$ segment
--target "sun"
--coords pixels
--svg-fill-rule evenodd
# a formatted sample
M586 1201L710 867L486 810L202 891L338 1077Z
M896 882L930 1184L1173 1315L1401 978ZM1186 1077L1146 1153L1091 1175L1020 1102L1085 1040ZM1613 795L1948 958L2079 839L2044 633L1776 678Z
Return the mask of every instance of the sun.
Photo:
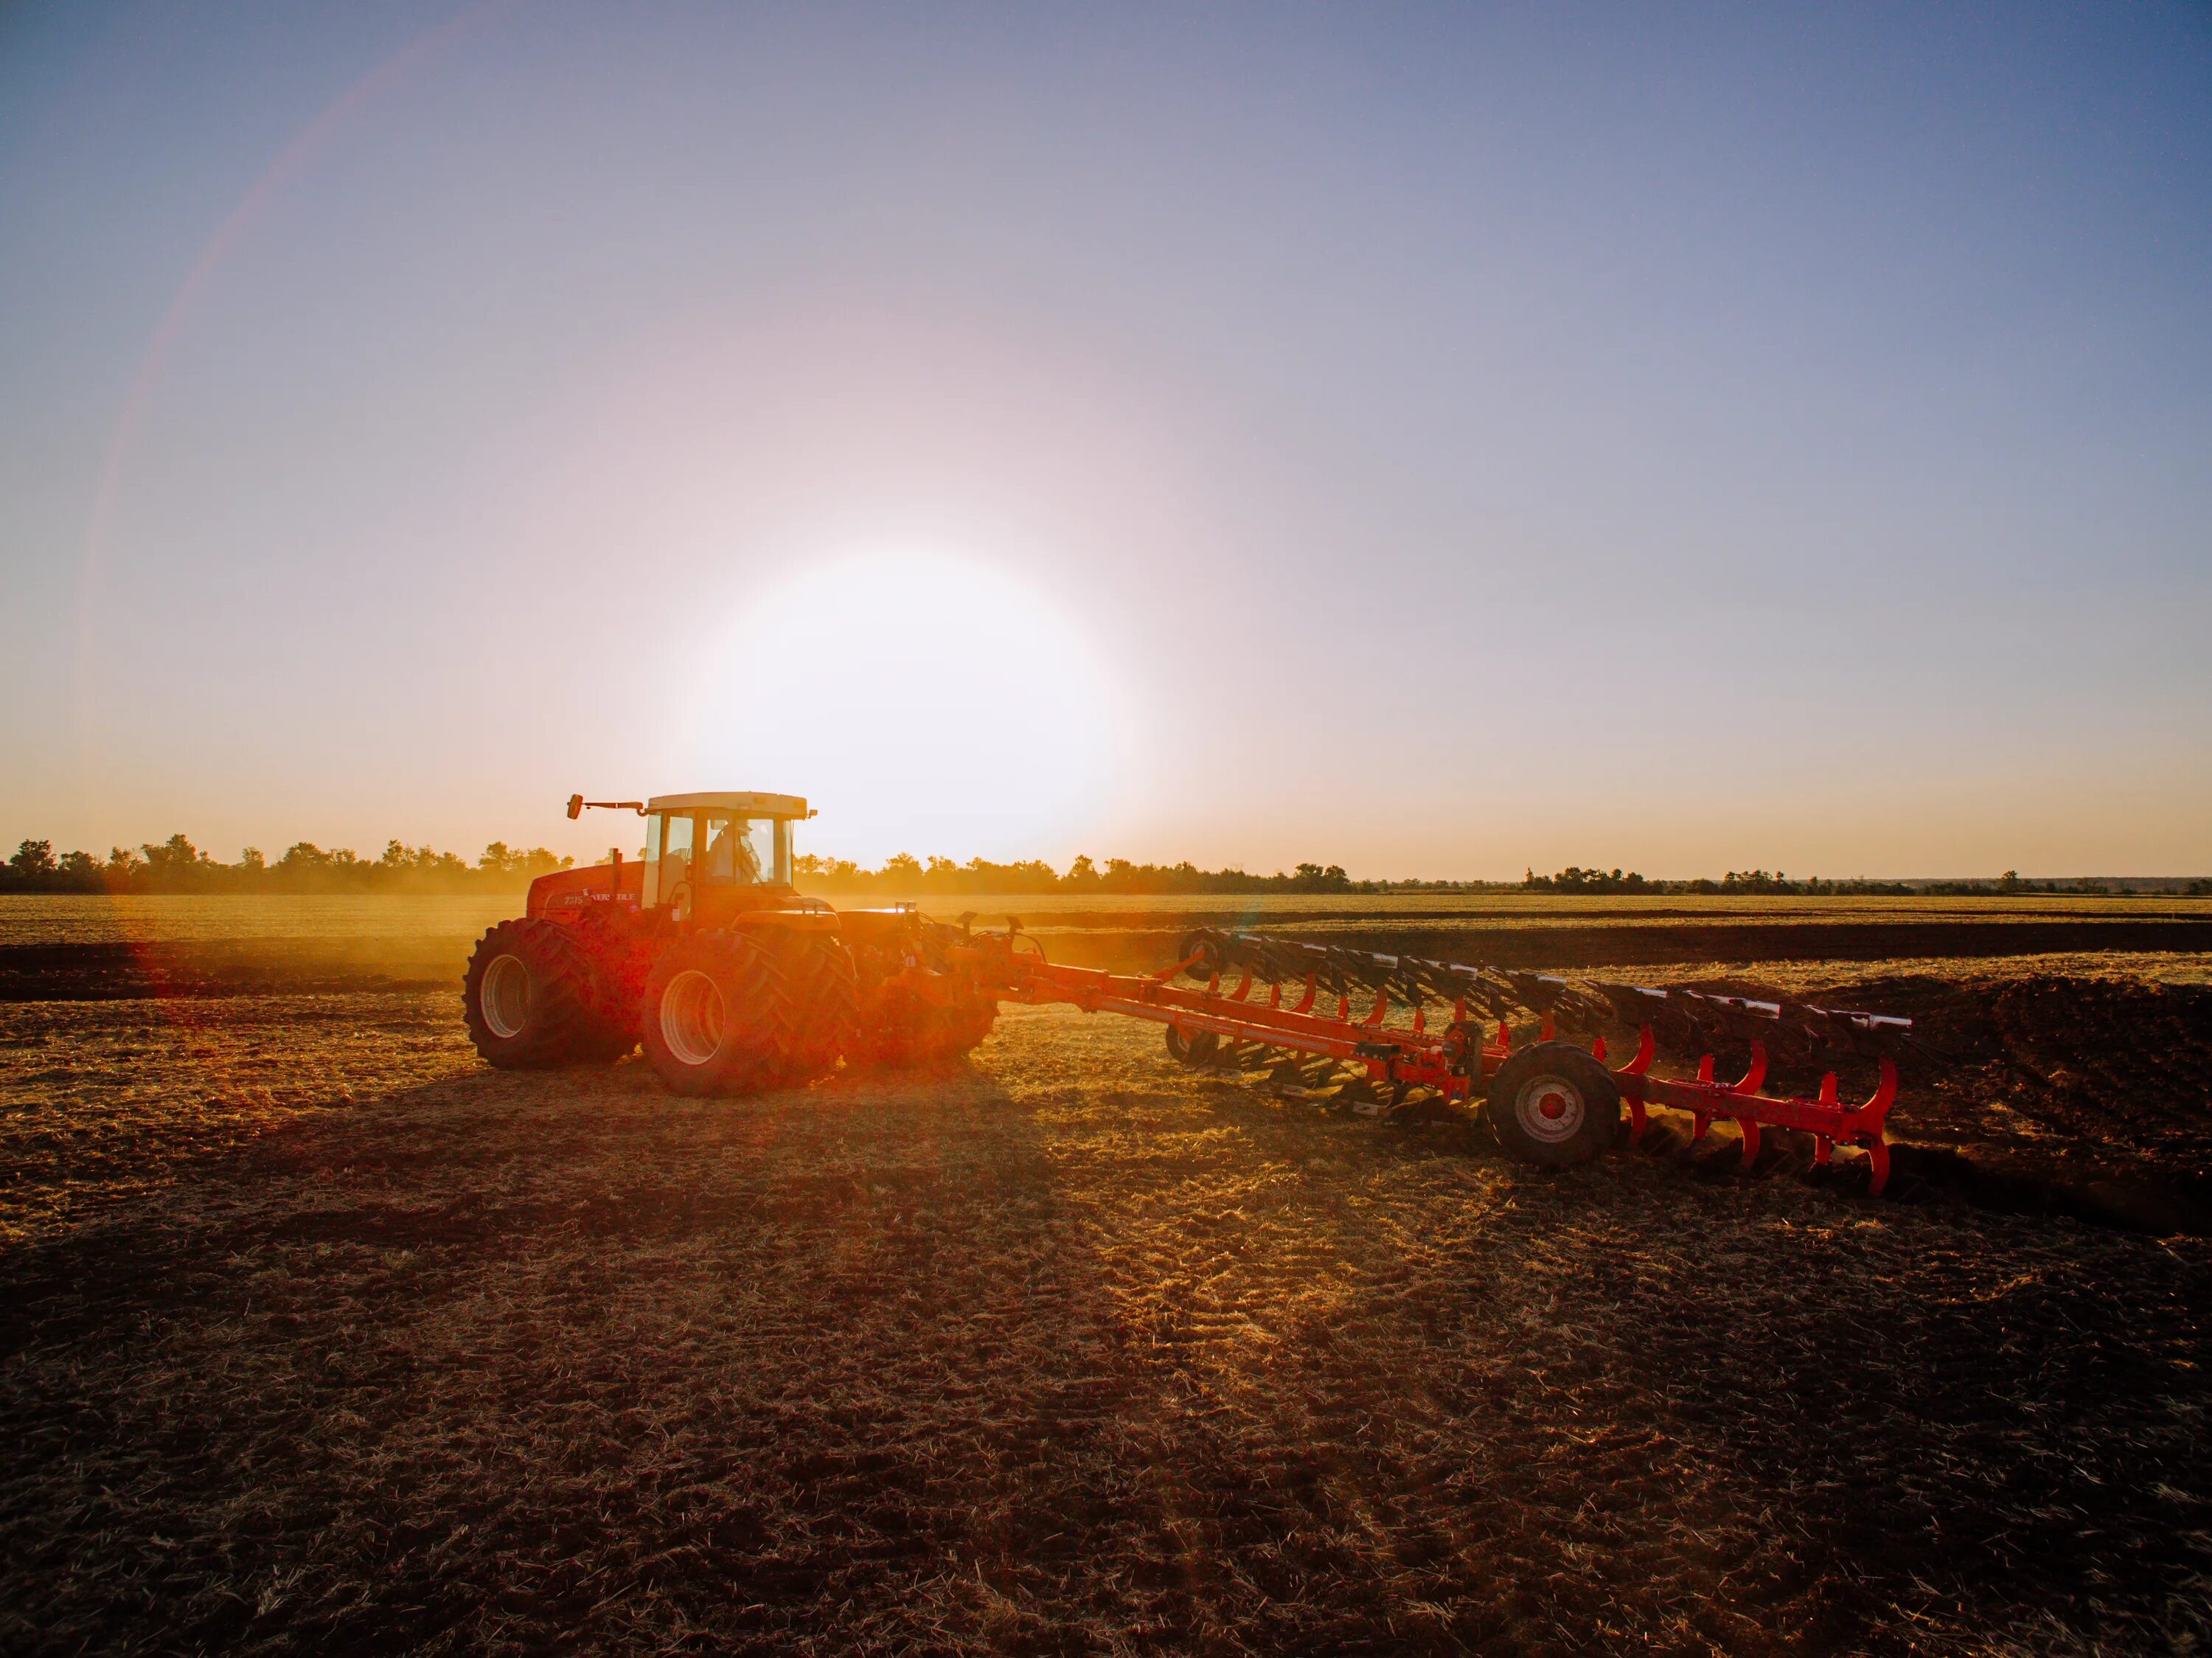
M1127 747L1126 704L1101 650L1066 609L1039 589L985 563L930 551L862 552L816 564L764 590L734 619L699 698L696 786L801 793L820 813L799 848L873 863L898 852L1001 860L1042 856L1063 861L1098 826L1114 795Z

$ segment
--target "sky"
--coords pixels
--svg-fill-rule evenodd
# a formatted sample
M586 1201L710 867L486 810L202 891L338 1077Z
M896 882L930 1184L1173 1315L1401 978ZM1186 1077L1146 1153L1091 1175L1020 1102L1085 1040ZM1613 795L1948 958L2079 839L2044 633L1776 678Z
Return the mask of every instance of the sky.
M821 813L799 844L829 854L1342 863L1356 875L1507 878L1575 863L1668 875L2212 874L2212 9L2203 6L1236 7L287 4L0 8L0 834L100 850L185 832L204 848L535 843L592 856L609 832L562 802L720 788L805 794Z

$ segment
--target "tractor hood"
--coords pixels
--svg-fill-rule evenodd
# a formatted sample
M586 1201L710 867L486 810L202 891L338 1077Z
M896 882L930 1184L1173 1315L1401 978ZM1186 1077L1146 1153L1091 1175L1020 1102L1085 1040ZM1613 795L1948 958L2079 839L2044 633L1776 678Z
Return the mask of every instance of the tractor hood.
M559 871L537 878L530 886L526 913L530 917L558 918L608 899L615 867L606 863ZM643 863L626 858L619 867L619 885L614 894L623 906L633 911L640 905L642 893Z

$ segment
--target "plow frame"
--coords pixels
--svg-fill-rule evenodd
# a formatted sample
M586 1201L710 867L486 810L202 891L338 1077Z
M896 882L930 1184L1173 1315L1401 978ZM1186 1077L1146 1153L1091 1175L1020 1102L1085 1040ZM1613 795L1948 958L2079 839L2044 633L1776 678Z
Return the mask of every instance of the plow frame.
M1058 1004L1145 1020L1189 1035L1199 1033L1334 1060L1388 1088L1431 1088L1448 1105L1471 1106L1515 1050L1510 1023L1471 1017L1464 999L1454 1002L1449 1023L1432 1026L1425 1003L1395 1002L1388 988L1372 991L1373 1001L1362 1014L1352 988L1326 992L1310 974L1287 1006L1282 982L1261 986L1249 971L1225 991L1218 972L1200 990L1171 982L1203 960L1196 954L1158 974L1127 974L1048 962L1042 954L1015 952L1009 935L1002 948L974 954L1000 997L1032 1005ZM1753 1041L1749 1069L1734 1083L1716 1079L1714 1054L1701 1054L1693 1080L1652 1076L1657 1045L1651 1024L1644 1023L1634 1054L1618 1067L1608 1063L1605 1039L1595 1036L1589 1051L1607 1068L1628 1111L1631 1143L1641 1142L1652 1106L1683 1112L1692 1117L1692 1142L1704 1139L1713 1120L1732 1120L1741 1132L1742 1167L1748 1171L1760 1154L1763 1128L1795 1131L1812 1137L1815 1165L1829 1165L1838 1147L1860 1149L1869 1161L1869 1195L1881 1195L1890 1172L1885 1120L1898 1093L1894 1062L1883 1055L1876 1093L1862 1105L1842 1101L1836 1072L1826 1071L1814 1100L1764 1093L1769 1059L1764 1043ZM1559 1040L1549 1014L1541 1018L1539 1040ZM1410 1009L1410 1023L1389 1022L1396 1005Z

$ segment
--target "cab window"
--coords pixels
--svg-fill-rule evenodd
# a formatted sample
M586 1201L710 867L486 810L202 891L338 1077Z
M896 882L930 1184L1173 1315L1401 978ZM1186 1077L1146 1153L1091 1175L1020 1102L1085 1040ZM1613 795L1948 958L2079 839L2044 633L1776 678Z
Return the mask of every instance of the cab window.
M700 861L701 878L709 883L752 885L775 879L774 826L771 821L720 814L706 814L700 819L703 850Z
M695 822L690 817L654 814L648 823L646 860L644 902L649 906L665 904L678 897L678 889L690 881Z

